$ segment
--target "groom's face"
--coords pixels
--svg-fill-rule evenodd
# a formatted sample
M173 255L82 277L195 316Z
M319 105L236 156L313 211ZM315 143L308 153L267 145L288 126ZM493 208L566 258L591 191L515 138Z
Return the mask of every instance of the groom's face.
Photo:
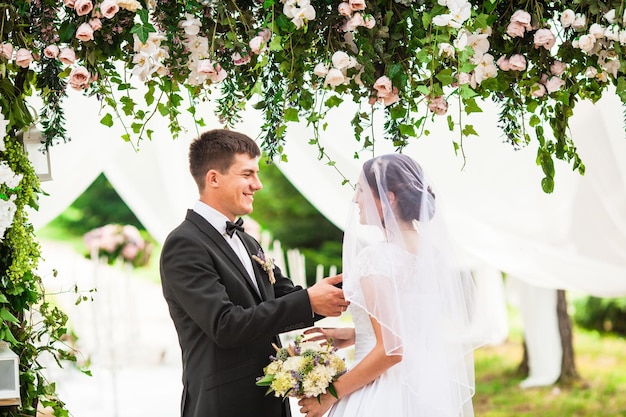
M236 154L232 164L226 173L222 173L216 172L213 178L215 183L211 185L215 192L212 206L225 215L233 222L237 217L251 213L253 209L253 195L257 191L263 188L258 176L258 162L257 158L252 158L246 154Z

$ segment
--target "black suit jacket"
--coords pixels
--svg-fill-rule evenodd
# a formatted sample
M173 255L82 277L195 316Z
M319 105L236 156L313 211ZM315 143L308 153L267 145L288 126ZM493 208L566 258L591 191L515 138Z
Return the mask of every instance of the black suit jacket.
M272 285L267 274L256 262L252 262L261 295L257 293L242 263L225 239L198 213L189 209L185 221L169 234L163 246L160 264L162 288L181 346L183 371L182 375L183 391L181 410L181 417L244 417L248 416L279 417L290 416L289 403L271 395L265 395L266 388L255 386L256 378L263 375L263 369L269 362L269 356L275 353L271 343L280 344L277 334L290 330L311 326L314 320L307 292L296 286L276 268L275 272L276 282ZM237 232L250 254L256 255L260 249L259 243L248 234Z

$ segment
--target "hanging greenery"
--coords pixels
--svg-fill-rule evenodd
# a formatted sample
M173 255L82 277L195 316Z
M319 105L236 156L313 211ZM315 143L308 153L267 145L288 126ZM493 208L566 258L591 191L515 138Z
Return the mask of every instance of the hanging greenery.
M429 132L428 124L439 118L450 127L453 149L462 151L464 140L492 127L472 127L468 115L481 111L486 99L499 105L499 125L503 140L513 147L535 146L538 164L544 173L543 190L550 193L554 187L554 158L566 161L582 174L585 169L568 129L569 118L580 99L596 101L609 90L626 102L626 19L623 2L591 0L510 2L497 0L479 1L455 0L225 0L0 0L0 188L0 202L7 208L0 217L2 278L0 334L21 352L24 413L30 413L37 398L51 398L51 392L38 377L36 360L40 342L27 316L37 305L55 317L44 320L44 330L54 338L63 330L64 317L47 309L38 277L34 273L39 252L23 208L35 205L39 186L16 136L36 123L44 130L44 147L68 140L64 127L63 103L67 88L79 90L103 104L102 124L123 126L126 142L152 138L151 120L164 116L174 137L184 132L181 117L191 115L197 126L205 125L195 108L202 101L214 100L220 121L227 127L239 122L247 105L263 114L262 146L271 158L282 158L289 123L306 123L314 127L313 145L324 132L326 113L350 100L359 104L355 113L345 117L365 150L379 140L390 140L399 149ZM375 111L385 114L384 138L375 138L371 128ZM34 95L43 103L35 112L28 102ZM322 146L319 159L326 158Z

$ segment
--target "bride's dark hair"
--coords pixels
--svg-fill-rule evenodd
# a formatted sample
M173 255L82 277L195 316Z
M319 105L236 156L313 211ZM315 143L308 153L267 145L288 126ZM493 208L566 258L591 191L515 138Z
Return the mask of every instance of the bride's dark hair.
M409 156L402 154L388 154L379 156L365 162L363 166L363 171L369 186L379 200L380 198L378 183L376 179L378 175L381 186L395 195L398 209L398 215L403 221L420 220L430 220L435 214L435 196L430 187L425 188L423 171L419 164Z

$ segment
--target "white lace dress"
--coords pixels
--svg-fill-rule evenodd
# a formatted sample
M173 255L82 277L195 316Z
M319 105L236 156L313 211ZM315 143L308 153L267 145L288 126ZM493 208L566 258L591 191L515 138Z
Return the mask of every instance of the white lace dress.
M330 412L328 417L406 417L414 415L406 411L403 402L406 387L401 378L401 371L402 362L389 369L374 381L337 402ZM348 309L352 316L356 334L355 345L355 357L354 366L366 356L375 345L376 340L369 314L361 307L355 303L351 303ZM379 274L388 269L391 263L396 263L396 268L413 256L406 253L400 256L396 253L391 253L387 250L378 247L377 250L370 250L360 258L358 274L362 276L370 274ZM412 269L408 264L403 267L405 274L409 274Z
M403 411L402 396L403 385L399 378L399 369L400 363L387 371L374 381L337 402L330 412L329 417L398 417L409 416ZM356 331L355 358L355 365L375 346L375 337L369 316L366 311L355 305L350 305L348 309L352 315Z

